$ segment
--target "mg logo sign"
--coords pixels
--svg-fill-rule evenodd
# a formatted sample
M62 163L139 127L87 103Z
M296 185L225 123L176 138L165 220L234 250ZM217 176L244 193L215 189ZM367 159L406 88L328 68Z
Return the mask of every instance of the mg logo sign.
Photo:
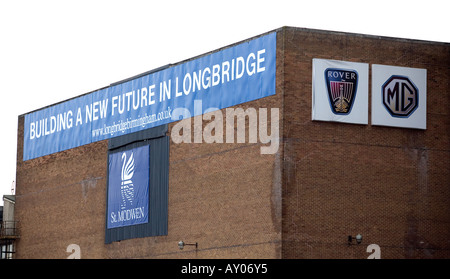
M392 75L382 86L382 100L383 104L390 114L395 117L408 117L415 111L418 106L418 96L419 92L416 86L410 81L408 77L402 76Z

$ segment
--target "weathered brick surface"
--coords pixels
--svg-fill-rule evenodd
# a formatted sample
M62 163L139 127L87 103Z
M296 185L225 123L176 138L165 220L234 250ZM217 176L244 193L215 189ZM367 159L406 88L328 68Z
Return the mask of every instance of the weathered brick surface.
M450 186L449 113L450 89L449 84L450 46L445 44L308 30L285 28L284 70L285 74L284 101L285 105L284 119L283 216L283 235L282 258L367 258L370 254L365 251L369 244L378 244L381 248L381 258L450 258ZM311 121L311 75L313 58L317 58L421 68L427 69L427 131L420 130ZM363 243L358 246L347 246L347 235L363 234Z
M260 155L261 143L250 143L247 138L246 143L186 143L176 144L170 141L169 198L168 235L126 240L104 245L106 201L107 141L102 141L27 161L22 163L23 127L23 115L19 118L16 217L22 224L21 238L17 243L17 258L64 258L71 254L66 252L67 246L72 243L81 246L81 258L281 258L281 155ZM249 108L270 108L281 108L281 94L235 106L245 110ZM190 243L198 242L198 250L189 245L181 252L177 245L180 240ZM226 109L222 110L225 142ZM194 132L194 119L191 120L192 136ZM169 125L169 136L173 127L174 123ZM211 122L205 119L202 127ZM277 92L282 84L277 82ZM247 121L245 129L249 130Z
M168 235L133 239L104 245L106 199L107 141L102 141L27 161L22 163L23 116L19 117L17 161L16 219L21 222L21 237L17 244L16 258L64 258L68 256L67 247L71 243L80 245L82 258L367 258L366 246L373 243L380 245L382 258L450 258L450 151L449 84L450 46L445 44L291 28L278 29L277 44L277 95L239 105L233 108L279 108L281 144L277 154L260 155L261 143L170 143ZM419 130L311 121L311 82L313 58L318 58L422 68L427 68L427 131ZM363 234L363 244L356 246L347 246L347 235ZM198 251L189 246L181 251L176 247L179 240L199 243ZM177 122L169 125L169 136ZM204 120L203 127L210 121Z

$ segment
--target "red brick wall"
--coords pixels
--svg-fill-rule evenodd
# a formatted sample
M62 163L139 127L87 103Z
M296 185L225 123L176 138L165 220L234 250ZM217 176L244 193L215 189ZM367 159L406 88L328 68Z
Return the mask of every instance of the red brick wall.
M281 156L276 154L261 155L260 148L267 144L253 143L238 143L170 143L169 198L168 235L133 239L104 245L106 199L107 141L102 141L27 161L22 162L23 130L23 115L19 119L18 145L16 217L21 223L21 237L17 244L16 258L65 258L71 254L65 251L69 244L80 245L81 258L281 258ZM270 97L243 104L233 108L270 108L280 108L282 97L278 94ZM190 243L198 242L198 249L188 245L181 251L177 245L180 240ZM225 142L226 109L222 110ZM277 82L277 92L281 91L282 83ZM173 127L174 123L169 125L169 136ZM211 121L203 120L203 127ZM194 132L194 119L191 123Z
M448 109L450 102L450 48L449 44L435 43L291 28L286 28L284 35L285 106L284 121L283 214L283 240L282 257L287 258L367 258L370 254L365 251L369 244L380 245L382 258L450 258L450 148L449 139L450 121ZM311 82L313 58L332 59L373 64L383 64L427 69L427 131L420 130L311 121ZM359 234L364 237L361 245L347 246L347 236ZM371 84L369 84L369 108L370 98Z

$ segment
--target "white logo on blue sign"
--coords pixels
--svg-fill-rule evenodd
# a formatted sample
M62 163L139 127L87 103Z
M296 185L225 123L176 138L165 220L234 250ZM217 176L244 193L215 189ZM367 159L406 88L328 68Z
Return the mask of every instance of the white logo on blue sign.
M131 152L131 156L129 157L128 161L126 161L127 159L126 152L123 152L121 157L123 162L121 174L121 192L122 200L121 209L125 209L127 205L127 204L131 205L133 204L134 196L134 188L133 181L131 180L134 174L135 163L134 162L133 152Z
M108 213L108 217L107 228L121 227L140 224L148 222L149 204L149 177L150 173L149 168L149 145L146 145L121 152L117 152L109 154L108 197L108 203L107 207Z

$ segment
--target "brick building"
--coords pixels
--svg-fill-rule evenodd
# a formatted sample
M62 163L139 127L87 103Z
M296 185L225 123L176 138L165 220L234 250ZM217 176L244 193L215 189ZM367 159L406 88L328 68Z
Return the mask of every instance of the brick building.
M181 120L124 135L81 144L74 147L25 158L24 141L37 135L39 122L35 122L31 135L25 118L34 112L19 116L18 134L15 217L20 225L20 238L16 243L15 258L66 258L75 254L83 258L366 258L377 253L383 258L450 258L450 121L448 109L450 102L450 44L285 27L267 33L186 61L194 61L244 45L271 34L275 39L274 94L224 107L213 113L215 118L198 115L189 119L183 127L183 135L191 128L189 139L178 143L173 140L174 128L180 136ZM131 144L150 142L150 152L160 138L167 153L163 159L150 159L151 169L156 164L167 171L150 169L150 174L159 172L162 178L152 184L165 185L161 190L150 190L150 213L146 224L128 225L122 228L109 227L108 200L112 155ZM318 121L312 116L314 79L324 78L313 75L315 59L364 64L368 73L359 72L358 83L349 80L345 83L366 87L367 102L361 106L367 117L366 123L350 123L336 119ZM426 70L425 98L419 85L405 88L411 102L425 109L426 128L395 127L375 124L373 96L379 94L374 77L375 64ZM223 134L218 133L221 127L215 126L215 135L223 137L222 142L207 143L204 137L199 140L195 131L208 129L210 123L220 115L225 118L228 108L241 109L247 113L245 142L238 142L238 120L233 120L230 127L236 132L232 139L225 139L231 124L221 121ZM263 155L262 148L269 146L266 140L251 140L252 123L250 114L254 108L259 125L267 118L268 128L278 127L278 149ZM246 57L248 75L269 70L269 47ZM221 63L221 83L234 81L233 70L239 59ZM184 61L138 76L155 75L184 65ZM400 89L385 89L393 99ZM178 248L179 241L197 245ZM356 244L354 237L362 234L362 244ZM189 84L185 74L185 94ZM419 93L407 89L418 86ZM211 64L211 83L215 82ZM330 109L334 105L331 101L325 105ZM243 87L241 95L251 88ZM350 113L356 113L357 102ZM267 115L261 114L262 109L267 109ZM44 135L47 126L41 125Z

